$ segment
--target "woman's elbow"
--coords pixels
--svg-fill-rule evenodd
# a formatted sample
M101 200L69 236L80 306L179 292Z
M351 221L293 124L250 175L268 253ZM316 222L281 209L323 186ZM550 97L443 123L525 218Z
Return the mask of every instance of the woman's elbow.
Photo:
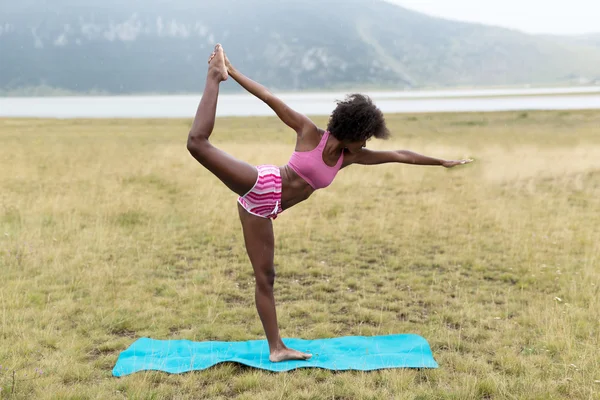
M193 131L189 131L188 137L186 145L187 149L192 155L200 154L203 148L207 147L208 143L208 139L202 135L199 134Z

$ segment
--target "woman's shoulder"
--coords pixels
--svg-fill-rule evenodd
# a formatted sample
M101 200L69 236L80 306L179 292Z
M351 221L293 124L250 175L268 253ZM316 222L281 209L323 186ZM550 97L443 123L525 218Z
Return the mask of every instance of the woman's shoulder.
M317 147L326 132L327 131L315 125L313 127L306 129L302 132L298 134L296 150L299 151L309 151Z
M320 139L326 131L316 125L313 125L306 127L303 131L299 133L299 137L309 140L314 139Z

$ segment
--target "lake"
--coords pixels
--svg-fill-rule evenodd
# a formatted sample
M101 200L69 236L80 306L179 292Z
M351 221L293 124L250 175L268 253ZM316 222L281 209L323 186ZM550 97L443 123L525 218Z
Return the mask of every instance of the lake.
M381 110L386 113L445 112L480 112L526 110L551 110L600 109L600 85L589 87L524 89L455 90L380 92L363 92L371 96ZM80 118L193 118L201 95L159 95L154 96L20 97L0 97L0 117ZM346 96L342 91L328 93L286 93L278 94L289 106L304 114L313 115L328 115L335 107L335 101ZM274 115L270 108L259 100L248 94L222 94L219 98L217 116L265 116Z

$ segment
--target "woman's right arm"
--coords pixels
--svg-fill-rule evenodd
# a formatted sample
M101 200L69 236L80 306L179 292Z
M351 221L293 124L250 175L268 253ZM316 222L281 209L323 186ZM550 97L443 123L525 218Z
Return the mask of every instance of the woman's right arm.
M285 124L294 130L300 135L310 129L316 129L316 125L306 116L293 110L280 99L272 93L264 86L245 76L231 65L227 58L226 63L229 75L245 89L252 94L267 104Z
M422 155L408 150L382 151L377 151L364 148L359 152L344 158L344 163L351 164L374 165L388 163L399 163L428 166L442 166L447 168L451 168L455 166L471 163L474 159L452 160L446 160Z

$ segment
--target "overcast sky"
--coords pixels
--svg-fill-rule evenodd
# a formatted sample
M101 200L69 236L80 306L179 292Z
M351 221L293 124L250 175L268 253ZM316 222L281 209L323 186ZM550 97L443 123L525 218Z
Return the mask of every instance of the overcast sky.
M530 33L575 34L600 32L600 0L458 0L387 0L393 3L418 11L443 18L482 23L516 29Z

